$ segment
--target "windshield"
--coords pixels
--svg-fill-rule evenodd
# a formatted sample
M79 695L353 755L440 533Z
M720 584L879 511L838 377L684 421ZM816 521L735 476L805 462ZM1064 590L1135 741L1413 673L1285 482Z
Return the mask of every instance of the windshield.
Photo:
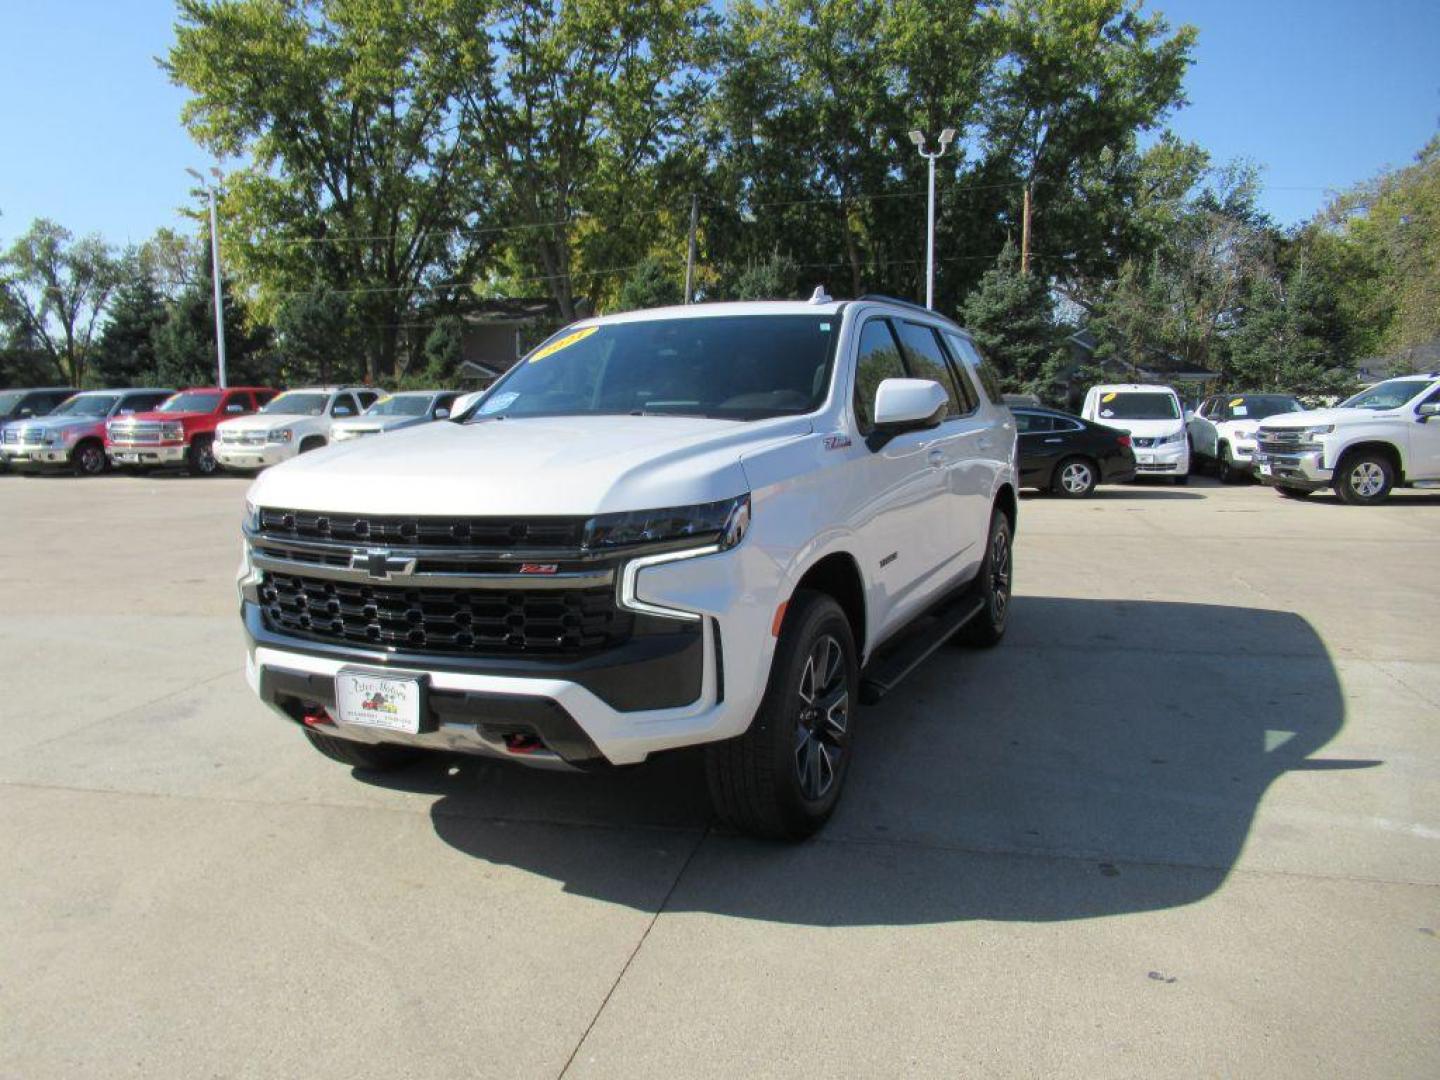
M1175 397L1169 393L1135 391L1131 392L1108 392L1101 395L1097 414L1101 419L1152 420L1179 419L1180 413Z
M163 403L157 411L170 413L185 412L207 413L212 411L218 406L222 395L218 392L182 392L173 396Z
M1395 379L1379 383L1343 402L1341 407L1361 408L1379 410L1398 408L1431 386L1432 380L1421 378Z
M1303 405L1293 397L1282 395L1237 395L1225 400L1221 409L1221 418L1232 420L1258 420L1286 413L1304 411Z
M364 412L366 416L400 416L413 417L422 416L427 413L432 397L423 395L399 395L381 399Z
M599 325L564 331L530 354L491 388L472 418L614 414L699 416L724 419L749 420L814 411L825 398L838 317L811 315L738 315L734 316L695 316Z
M329 400L329 394L321 392L297 392L282 393L259 411L268 414L300 415L322 415Z
M15 391L7 393L0 393L0 416L4 416L13 412L15 408L24 396L25 391Z
M118 395L102 395L77 395L70 398L51 412L50 416L75 416L98 417L108 415L118 400Z

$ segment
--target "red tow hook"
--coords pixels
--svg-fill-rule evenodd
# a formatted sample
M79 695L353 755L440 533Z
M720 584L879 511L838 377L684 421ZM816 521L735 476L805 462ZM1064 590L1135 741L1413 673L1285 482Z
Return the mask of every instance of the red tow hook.
M511 733L504 736L504 743L507 750L515 754L529 754L544 750L544 744L534 735Z
M333 722L323 707L307 705L304 709L301 720L306 727L333 726Z

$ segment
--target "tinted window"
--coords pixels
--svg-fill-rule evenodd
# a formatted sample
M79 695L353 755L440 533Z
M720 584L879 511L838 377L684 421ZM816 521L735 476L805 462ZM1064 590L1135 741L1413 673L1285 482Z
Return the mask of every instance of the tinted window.
M898 345L890 329L887 319L871 319L862 328L857 357L854 406L860 432L869 432L873 426L872 409L876 393L881 382L890 378L902 378L906 375Z
M323 392L290 391L279 395L266 405L262 411L268 414L279 415L323 415L330 396Z
M197 392L181 392L166 400L159 410L172 413L183 412L210 413L217 408L222 396L219 392L195 391Z
M1101 394L1097 407L1098 416L1102 419L1157 420L1178 419L1181 415L1174 397L1169 393L1149 391L1111 391Z
M905 348L907 364L912 378L933 380L945 388L949 403L946 416L952 417L969 411L969 407L962 405L941 345L934 330L926 326L902 320L898 327Z
M359 391L357 395L361 409L366 409L380 397L379 393L374 391Z
M957 364L963 371L967 366L977 374L986 396L992 404L1004 404L1003 389L995 368L973 342L959 335L947 334L946 338L950 345L957 360Z
M1282 395L1236 395L1232 397L1216 399L1215 416L1221 419L1228 420L1246 419L1253 420L1262 419L1290 412L1302 411L1303 406L1293 397Z
M1020 411L1015 411L1014 414L1016 419L1018 431L1023 434L1050 432L1056 429L1055 420L1047 415Z
M1379 410L1398 408L1425 389L1430 385L1430 380L1423 378L1389 380L1378 384L1341 403L1341 407L1364 408Z
M481 422L494 417L597 415L683 415L742 421L813 412L826 397L838 315L707 315L699 314L572 327L554 336L509 370L491 389L469 422Z

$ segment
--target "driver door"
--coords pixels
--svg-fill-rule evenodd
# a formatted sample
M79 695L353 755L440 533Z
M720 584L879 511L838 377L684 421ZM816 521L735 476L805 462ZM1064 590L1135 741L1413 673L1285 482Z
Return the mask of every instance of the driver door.
M1406 473L1406 480L1440 481L1440 416L1433 416L1423 421L1409 424L1409 463ZM1420 404L1431 404L1440 403L1440 384L1422 399Z

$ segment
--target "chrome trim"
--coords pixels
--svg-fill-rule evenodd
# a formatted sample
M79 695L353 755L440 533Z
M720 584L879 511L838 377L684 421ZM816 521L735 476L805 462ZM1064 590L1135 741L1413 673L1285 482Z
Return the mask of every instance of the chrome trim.
M601 571L558 573L551 575L508 573L465 573L431 572L405 573L393 572L384 579L372 576L367 570L279 558L252 547L249 561L255 569L291 575L393 587L504 589L524 588L528 590L579 589L609 586L614 579L613 569L607 568ZM391 550L392 557L401 554Z
M696 539L692 536L675 540L608 548L560 547L525 548L493 548L460 545L426 546L386 544L386 550L395 557L412 557L434 562L464 562L485 561L524 563L617 562L631 555L693 550L685 547ZM386 542L375 537L362 540L294 538L244 525L241 533L250 544L328 555L348 555Z
M698 621L703 617L696 612L647 603L639 599L637 593L637 578L639 570L652 566L715 554L722 550L718 543L701 548L670 552L630 560L624 565L617 595L617 604L623 609L645 614L687 621Z

